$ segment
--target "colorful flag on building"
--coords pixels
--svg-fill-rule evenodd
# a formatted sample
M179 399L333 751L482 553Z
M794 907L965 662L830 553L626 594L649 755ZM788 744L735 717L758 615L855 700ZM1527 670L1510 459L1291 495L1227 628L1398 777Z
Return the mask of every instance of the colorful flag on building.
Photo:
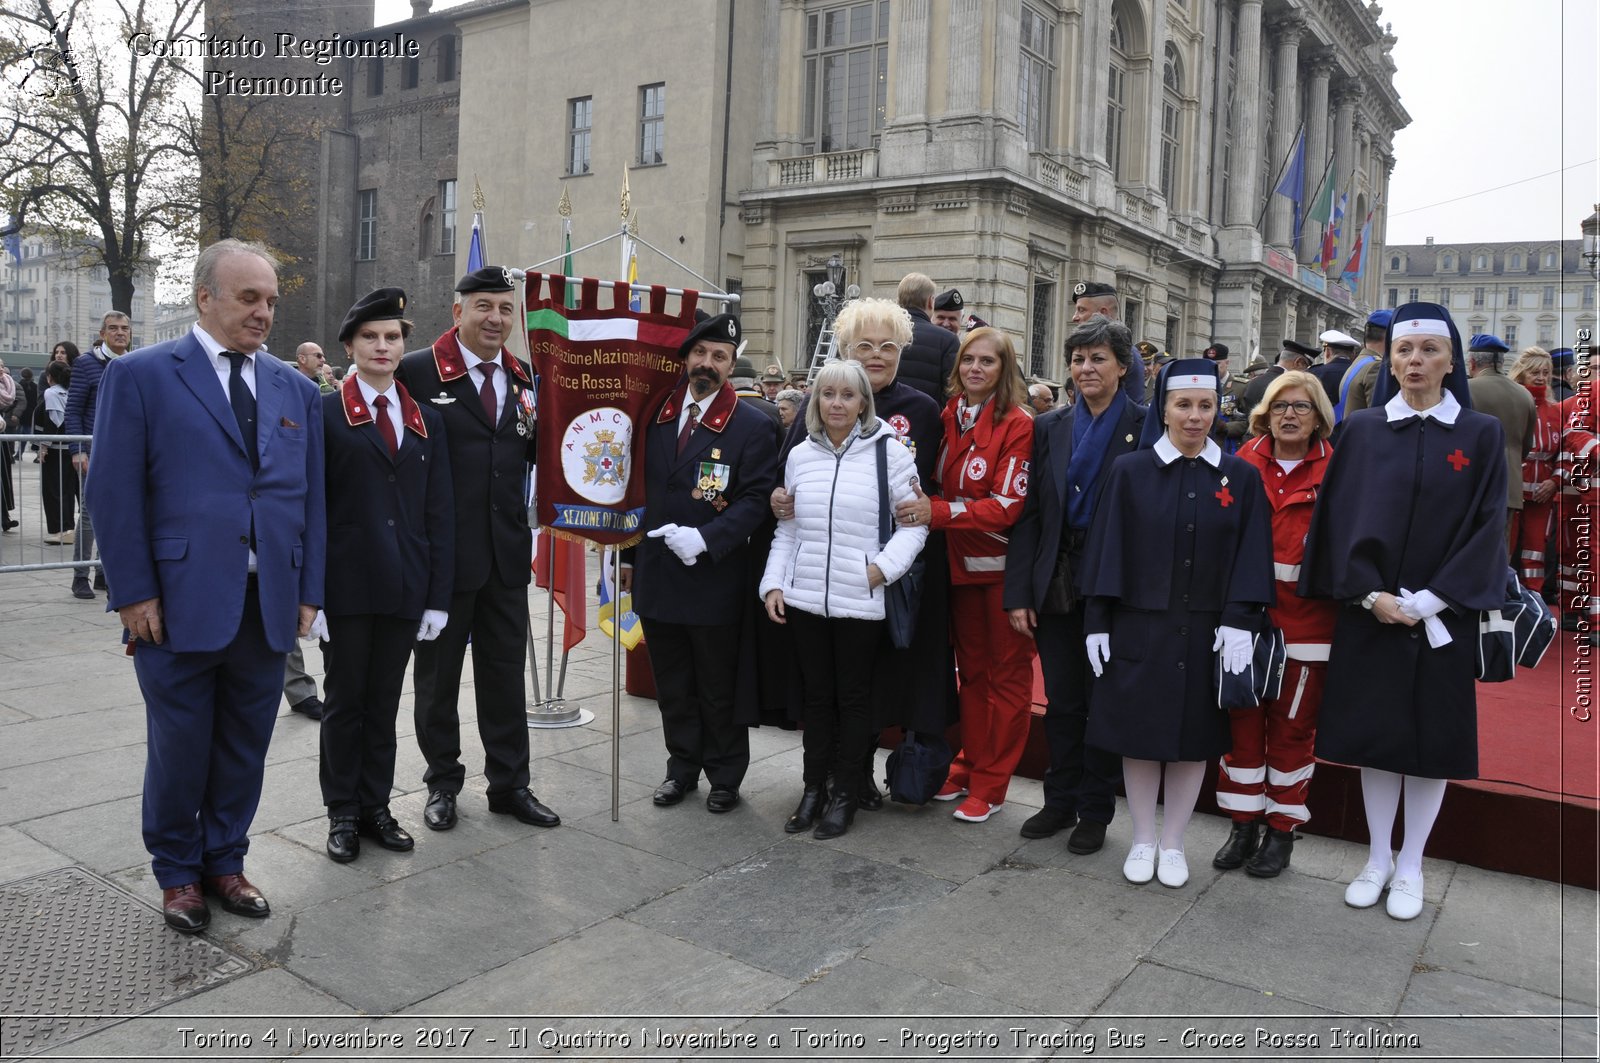
M1290 199L1293 204L1293 242L1297 247L1302 227L1301 205L1305 180L1305 155L1304 128L1302 124L1287 160L1287 164L1275 189L1275 194L1282 195Z
M1340 196L1329 224L1325 227L1320 262L1322 271L1326 274L1336 258L1348 194L1344 192Z
M1352 288L1360 280L1364 272L1365 250L1369 239L1373 210L1369 211L1354 244L1351 256L1344 267L1342 274Z

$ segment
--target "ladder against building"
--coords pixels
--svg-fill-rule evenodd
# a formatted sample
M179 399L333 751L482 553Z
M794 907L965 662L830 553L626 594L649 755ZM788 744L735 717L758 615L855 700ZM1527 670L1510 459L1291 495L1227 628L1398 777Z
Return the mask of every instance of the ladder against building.
M819 333L817 341L809 367L806 382L808 387L812 385L823 364L837 355L834 329L831 323L824 325Z

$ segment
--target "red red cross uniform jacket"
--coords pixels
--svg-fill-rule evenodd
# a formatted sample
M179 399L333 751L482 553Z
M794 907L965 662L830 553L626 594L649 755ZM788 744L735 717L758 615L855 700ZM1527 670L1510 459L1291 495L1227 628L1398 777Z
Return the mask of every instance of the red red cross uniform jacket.
M956 420L960 399L949 401L943 412L944 438L937 466L940 496L931 498L933 530L946 530L951 579L955 585L1003 583L1009 529L1020 518L1027 491L1033 440L1033 420L1019 408L1012 408L996 425L991 405L982 408L972 429L961 434Z

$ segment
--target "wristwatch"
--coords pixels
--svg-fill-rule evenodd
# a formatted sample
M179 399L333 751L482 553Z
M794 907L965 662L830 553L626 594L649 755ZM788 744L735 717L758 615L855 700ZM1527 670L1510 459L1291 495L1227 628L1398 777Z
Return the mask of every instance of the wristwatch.
M1374 608L1376 602L1382 592L1378 590L1374 590L1361 600L1362 607L1370 611Z

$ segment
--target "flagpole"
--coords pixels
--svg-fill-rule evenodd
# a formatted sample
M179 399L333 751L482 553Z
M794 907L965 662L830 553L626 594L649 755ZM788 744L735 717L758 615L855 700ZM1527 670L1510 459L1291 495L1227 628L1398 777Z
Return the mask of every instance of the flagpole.
M620 791L619 787L620 767L621 632L623 615L621 607L620 564L620 551L612 549L611 554L613 596L612 668L611 773L611 820L614 824L619 818ZM602 554L602 566L606 560Z

